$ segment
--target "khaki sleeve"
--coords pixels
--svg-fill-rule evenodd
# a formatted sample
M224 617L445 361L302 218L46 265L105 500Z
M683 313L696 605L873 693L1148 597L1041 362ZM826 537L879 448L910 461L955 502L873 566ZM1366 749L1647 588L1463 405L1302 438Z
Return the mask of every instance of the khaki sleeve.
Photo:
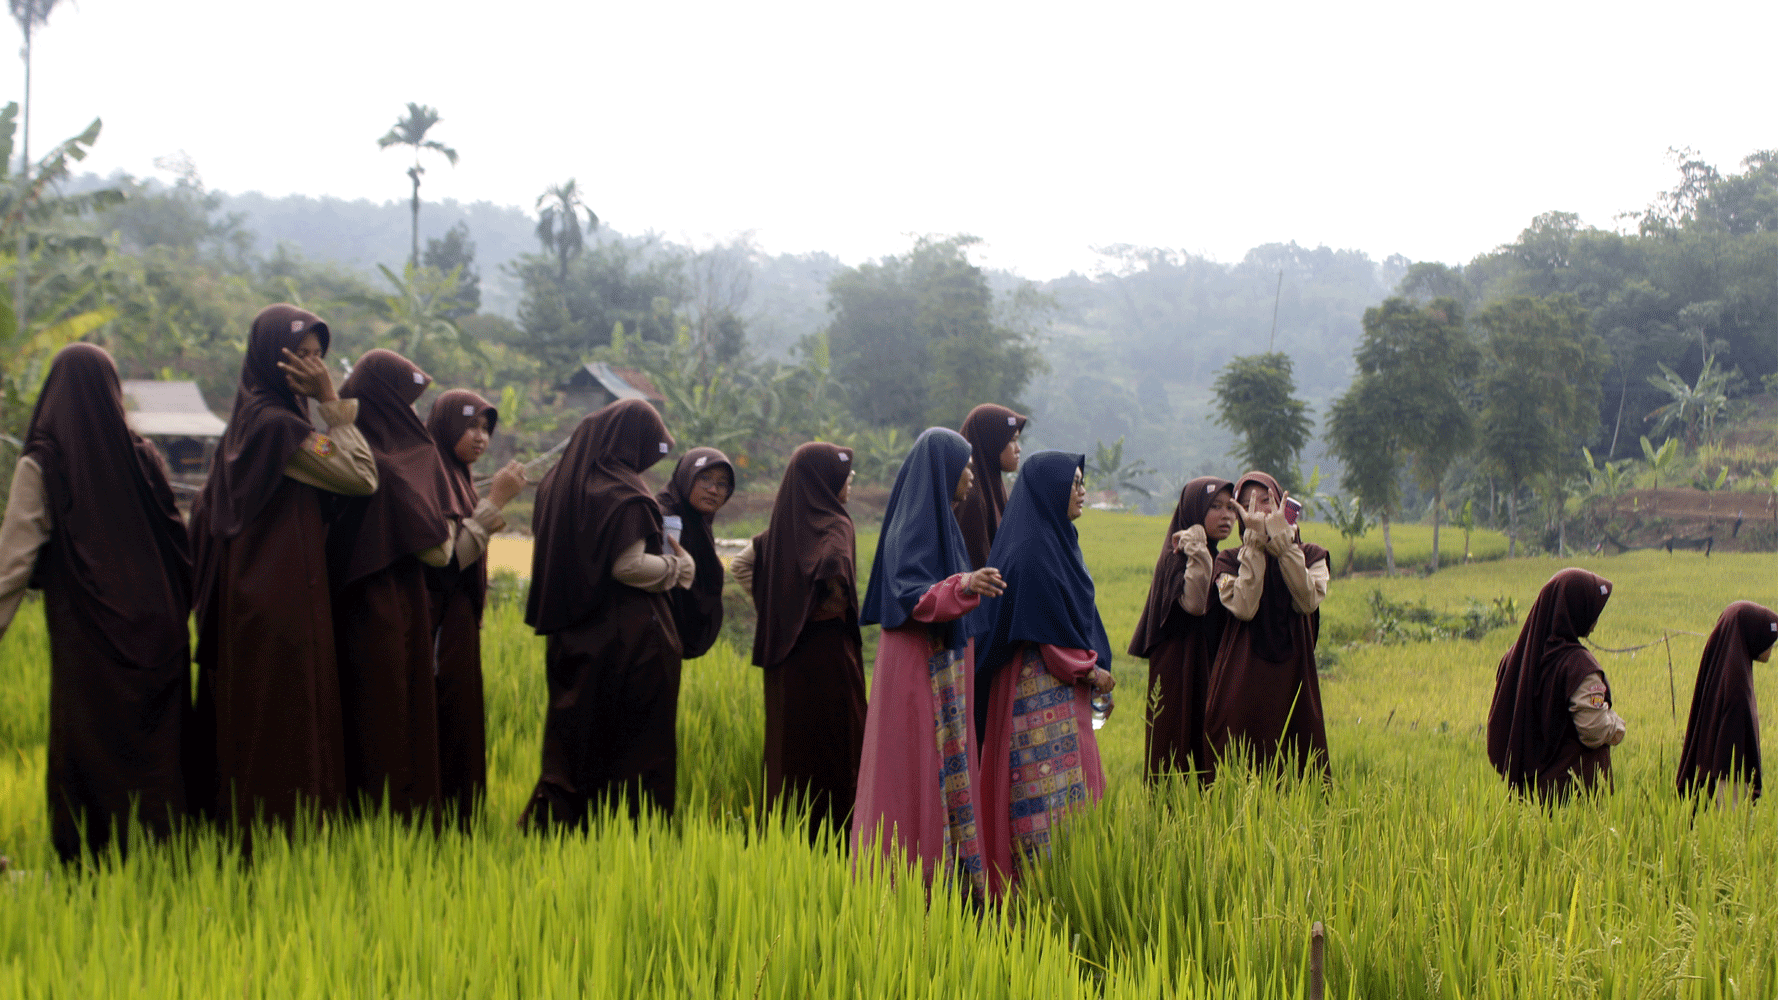
M1606 699L1607 688L1600 673L1587 674L1571 695L1570 709L1581 743L1590 749L1621 744L1627 730L1623 720L1614 713Z
M1293 607L1299 614L1312 614L1326 597L1330 576L1326 559L1320 560L1312 567L1305 565L1305 555L1300 545L1291 543L1277 556L1284 579L1291 594Z
M1244 540L1239 552L1238 574L1222 574L1216 581L1219 598L1227 609L1239 620L1251 621L1257 612L1264 584L1265 552L1256 532L1243 538L1252 538L1251 542Z
M676 555L654 555L646 553L644 541L639 538L619 555L612 568L612 576L621 583L651 593L663 593L678 585L682 562L696 564L688 557L682 558Z
M454 547L456 560L459 567L471 566L485 555L489 539L496 533L505 529L506 523L502 514L489 500L483 499L478 504L470 518L461 522L455 534Z
M34 570L38 551L50 540L51 522L40 467L31 458L21 457L16 465L4 519L0 524L0 638L4 635L17 613Z
M311 433L286 465L285 474L298 481L331 492L349 496L369 496L377 490L378 480L375 458L362 434L355 426L357 399L344 399L320 405L320 411L329 428L327 434Z
M1182 589L1178 602L1179 607L1191 616L1203 616L1207 610L1211 579L1214 567L1214 559L1208 548L1201 524L1196 525L1184 532L1183 551L1187 561Z
M731 559L728 568L730 575L734 578L751 601L752 597L753 571L756 555L754 544L750 541L743 551Z
M679 589L689 589L696 578L696 559L689 553L680 554L675 553L678 563L678 570L676 580L672 587Z
M447 539L440 544L416 553L416 557L425 565L436 568L442 568L449 565L454 553L454 540L456 532L456 526L455 522L447 520Z

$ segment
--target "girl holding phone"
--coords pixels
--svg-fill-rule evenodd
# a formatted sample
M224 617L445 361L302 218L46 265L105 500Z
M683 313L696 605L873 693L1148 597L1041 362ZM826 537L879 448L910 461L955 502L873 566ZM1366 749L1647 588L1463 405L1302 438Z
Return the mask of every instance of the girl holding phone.
M1245 474L1235 485L1236 510L1241 528L1241 544L1218 552L1213 569L1217 597L1229 615L1212 669L1206 707L1206 736L1214 760L1232 753L1249 753L1257 767L1293 767L1300 777L1311 764L1325 776L1329 773L1326 736L1314 654L1319 630L1319 606L1326 595L1331 570L1326 549L1301 541L1290 499L1272 476L1256 471Z

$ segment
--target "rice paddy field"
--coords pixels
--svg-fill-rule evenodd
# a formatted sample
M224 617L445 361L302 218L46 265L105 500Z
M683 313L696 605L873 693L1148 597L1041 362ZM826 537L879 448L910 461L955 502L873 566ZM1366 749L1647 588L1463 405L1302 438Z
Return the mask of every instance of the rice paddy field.
M1522 610L1556 568L1582 564L1618 585L1593 640L1609 648L1658 643L1632 654L1601 654L1630 733L1615 755L1616 791L1549 809L1512 799L1486 762L1481 733L1497 661L1516 629L1500 627L1480 639L1341 647L1322 676L1335 775L1329 787L1231 771L1207 791L1183 780L1147 788L1141 779L1143 661L1118 658L1121 707L1099 734L1110 788L1102 804L1079 817L1013 903L983 911L894 870L855 869L838 842L809 843L793 816L760 814L762 715L759 676L728 646L687 664L681 705L679 814L554 838L521 835L512 825L536 772L544 689L541 646L510 603L494 610L484 632L492 787L487 807L470 833L414 831L386 818L327 824L290 842L265 837L250 865L208 831L77 871L54 864L44 812L47 643L40 611L31 605L0 646L0 848L14 868L0 879L0 997L1306 997L1311 922L1326 924L1328 997L1771 997L1778 994L1778 828L1772 804L1697 810L1674 795L1672 780L1702 638L1726 603L1742 597L1773 605L1778 555L1639 552L1612 558L1499 560L1450 566L1463 536L1446 530L1446 570L1429 577L1335 579L1322 635L1364 635L1370 593L1446 611L1511 596ZM1115 650L1124 649L1144 595L1165 519L1089 511L1080 527ZM1424 561L1416 529L1396 530L1398 565ZM1759 666L1759 696L1776 704L1771 668ZM1497 556L1505 541L1476 535L1477 554Z

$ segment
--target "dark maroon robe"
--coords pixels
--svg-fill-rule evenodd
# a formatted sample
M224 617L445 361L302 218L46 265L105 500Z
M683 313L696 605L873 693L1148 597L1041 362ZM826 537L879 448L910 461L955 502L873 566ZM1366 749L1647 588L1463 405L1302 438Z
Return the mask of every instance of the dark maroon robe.
M1129 652L1150 662L1146 716L1146 777L1151 780L1171 770L1206 772L1210 763L1204 723L1209 681L1228 613L1217 596L1214 570L1207 584L1204 615L1191 615L1179 606L1187 558L1174 549L1173 535L1203 523L1213 500L1233 485L1218 477L1199 477L1188 482L1182 491L1156 563L1147 602L1134 632ZM1212 540L1207 543L1214 558L1218 543Z
M440 788L444 803L453 810L459 826L467 829L486 792L486 734L484 688L481 655L481 633L488 581L486 552L473 566L460 566L453 551L450 564L441 568L427 567L426 575L431 596L436 666ZM471 421L481 415L491 436L498 423L498 410L479 395L467 390L450 390L436 398L426 425L451 480L452 490L444 512L461 525L472 517L478 500L470 467L459 459L454 448Z
M544 726L541 775L520 823L537 828L585 825L592 811L615 806L635 818L645 802L662 814L672 814L676 798L676 717L683 652L666 595L629 587L611 576L617 556L639 539L648 554L661 555L665 541L658 504L639 474L668 453L673 442L658 414L644 400L617 401L582 419L559 462L539 483L534 519L533 570L526 619L546 640L546 669L550 698Z
M330 340L326 324L310 313L282 303L262 310L253 323L231 417L203 492L194 506L191 528L197 578L194 596L200 669L194 731L186 742L188 791L194 806L227 821L250 822L259 816L287 825L302 808L325 812L338 806L345 788L345 754L321 491L284 475L288 462L312 431L303 401L294 395L278 365L282 349L296 347L307 333L317 334L324 352Z
M182 733L189 710L189 643L187 627L191 593L191 563L188 539L157 451L127 427L118 373L110 356L95 345L74 344L57 353L32 413L24 454L40 467L51 527L49 542L38 552L31 584L42 590L50 642L50 711L47 780L53 845L64 862L78 861L83 849L99 856L113 843L124 852L132 811L146 831L164 836L187 807L181 760Z
M1331 773L1315 653L1319 632L1319 610L1306 615L1296 611L1277 558L1267 553L1261 601L1252 620L1244 622L1232 615L1226 617L1206 699L1206 740L1217 758L1233 752L1250 753L1255 766L1291 769L1301 778L1312 765L1324 778ZM1239 575L1239 546L1219 552L1213 570L1213 581L1225 575ZM1247 482L1260 482L1272 493L1275 506L1282 507L1283 491L1269 475L1251 471L1235 484L1236 496ZM1326 549L1300 541L1307 567L1329 560Z
M851 473L852 450L819 441L799 446L787 465L767 530L753 539L755 556L752 592L759 619L752 661L763 668L766 716L765 755L768 807L788 795L808 799L811 837L825 824L849 833L867 710L858 615L854 526L839 497Z
M1517 640L1500 661L1487 727L1487 747L1490 761L1515 790L1548 799L1566 798L1576 782L1587 789L1611 781L1611 746L1588 748L1581 741L1572 717L1571 694L1590 673L1605 674L1580 640L1591 633L1610 596L1611 582L1585 570L1570 568L1556 573L1541 590L1525 620ZM1605 700L1611 700L1608 680Z
M1763 789L1758 714L1752 672L1755 659L1778 642L1778 613L1749 601L1736 601L1725 609L1706 643L1701 659L1676 779L1680 794L1715 795L1717 782L1725 779L1748 784L1755 799Z
M431 380L407 359L380 348L363 354L339 396L359 400L357 424L377 460L379 485L375 495L342 501L328 538L329 567L334 587L334 621L345 737L348 792L364 807L386 801L397 815L436 814L441 807L434 637L425 567L416 554L446 542L448 526L444 511L450 485L430 435L411 406Z

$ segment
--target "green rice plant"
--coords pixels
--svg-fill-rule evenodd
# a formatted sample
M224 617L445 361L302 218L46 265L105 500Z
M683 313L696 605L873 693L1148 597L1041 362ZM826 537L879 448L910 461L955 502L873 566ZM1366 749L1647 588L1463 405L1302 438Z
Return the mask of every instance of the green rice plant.
M1146 664L1124 655L1165 525L1160 519L1090 511L1079 526L1113 644L1123 706L1097 734L1109 788L1105 801L1075 817L1008 906L977 909L942 887L929 895L909 872L854 864L834 837L810 844L797 813L761 815L762 682L743 651L723 645L684 667L679 733L680 806L673 820L599 821L587 835L528 836L514 824L536 776L545 692L542 646L512 601L491 608L483 632L490 761L489 803L470 833L418 831L386 816L329 823L291 838L261 837L249 866L228 839L204 829L81 872L58 869L48 843L44 788L48 655L40 605L28 604L0 647L0 847L15 867L0 877L0 997L520 996L1297 998L1306 994L1307 926L1326 924L1329 997L1740 997L1778 995L1778 816L1767 806L1695 809L1671 788L1702 637L1726 603L1741 596L1773 604L1774 555L1642 552L1576 561L1617 584L1593 641L1636 653L1599 653L1630 736L1614 753L1616 791L1551 808L1513 798L1486 762L1483 733L1496 664L1516 630L1496 627L1477 640L1355 646L1321 682L1332 753L1332 782L1284 780L1231 765L1208 790L1182 779L1143 784L1141 702ZM1363 626L1373 588L1387 602L1460 615L1473 597L1511 597L1522 609L1563 561L1522 558L1450 567L1433 576L1335 582L1323 607L1324 630ZM1770 666L1754 673L1760 697L1778 704Z

